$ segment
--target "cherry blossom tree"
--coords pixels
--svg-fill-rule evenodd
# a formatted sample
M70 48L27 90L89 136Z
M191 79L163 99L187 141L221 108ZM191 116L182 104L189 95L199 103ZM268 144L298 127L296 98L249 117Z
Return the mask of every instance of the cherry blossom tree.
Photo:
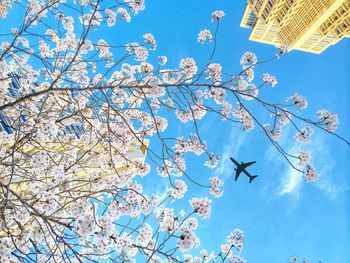
M256 55L250 52L243 54L238 72L228 73L214 59L220 25L226 16L222 10L214 11L208 21L208 28L198 32L198 44L211 45L212 50L205 67L199 69L195 60L189 57L181 59L177 68L167 68L167 57L159 55L157 63L147 63L149 52L156 52L157 43L151 32L141 36L138 42L116 45L101 38L100 30L109 30L123 23L130 23L133 17L146 8L143 0L106 1L96 0L77 0L23 1L5 0L0 2L0 17L4 23L12 11L17 13L20 23L7 32L1 33L0 70L0 118L2 130L0 134L0 262L132 262L141 257L143 262L246 262L239 254L245 245L243 231L234 227L216 251L208 251L203 248L198 255L191 254L191 249L202 245L196 230L201 221L210 217L212 202L209 197L218 198L222 195L223 181L214 176L200 182L195 180L186 171L186 153L205 156L206 160L203 164L209 168L216 168L220 155L211 151L199 132L200 120L207 114L213 114L220 120L234 122L244 133L258 128L292 167L304 174L306 181L317 181L317 172L310 162L310 153L305 151L288 153L279 143L283 131L289 124L295 131L295 140L301 144L308 143L314 130L319 129L336 136L348 144L346 140L335 133L338 123L337 115L324 109L317 112L314 120L302 117L302 110L307 108L307 99L296 93L277 105L258 96L265 89L273 88L278 82L273 75L267 73L254 81L254 68L264 63L270 63L287 52L282 46L271 59L259 61ZM145 194L143 185L136 180L154 171L170 185L162 196ZM182 198L193 186L208 189L208 196L201 196L189 200L187 209L190 213L176 212L171 204ZM176 138L166 137L169 118L176 119L178 124L193 123L193 132ZM130 151L136 145L147 150L147 160L131 156ZM264 111L271 121L264 124L257 116L256 111Z

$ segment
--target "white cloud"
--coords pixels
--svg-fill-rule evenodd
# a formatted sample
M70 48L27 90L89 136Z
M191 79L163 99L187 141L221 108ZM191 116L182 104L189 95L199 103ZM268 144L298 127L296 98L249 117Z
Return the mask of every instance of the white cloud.
M299 197L299 192L301 185L303 181L303 175L298 171L293 168L288 164L287 172L285 174L282 178L282 181L279 188L279 193L280 195L289 194L293 194Z
M282 176L280 184L278 188L278 193L279 195L292 194L296 196L294 197L299 197L299 193L301 186L303 182L303 174L298 171L292 167L291 167L289 163L282 159L279 161L284 162L284 164L282 169ZM298 151L299 146L298 144L294 142L294 144L287 149L288 154L289 153L296 154Z
M292 195L298 199L301 190L303 185L308 183L313 184L325 193L331 198L336 198L340 191L345 190L341 187L336 185L333 181L330 175L333 171L335 167L336 162L332 157L330 153L329 148L326 144L324 140L323 135L315 134L311 143L307 145L301 145L295 142L291 143L286 147L288 153L297 154L300 149L304 149L312 154L312 158L311 163L313 164L317 171L320 177L316 182L306 182L303 177L303 174L294 169L285 161L283 167L280 167L282 171L282 175L280 183L278 187L278 195ZM273 160L273 157L268 159Z
M316 184L318 188L322 190L323 192L327 193L328 196L333 199L337 198L337 197L341 192L346 191L348 187L340 186L336 185L328 180L327 179L323 180L322 181L322 177Z
M333 158L328 146L324 142L324 140L317 138L317 142L313 151L315 155L315 164L316 168L320 168L318 172L320 176L319 180L315 184L318 188L328 195L330 198L335 199L343 191L347 190L348 186L337 185L334 181L334 174L340 171L336 168L336 162Z

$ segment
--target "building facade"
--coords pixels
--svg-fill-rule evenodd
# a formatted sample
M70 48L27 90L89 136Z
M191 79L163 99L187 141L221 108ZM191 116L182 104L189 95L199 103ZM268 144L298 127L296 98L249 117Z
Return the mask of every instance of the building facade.
M318 54L322 52L330 46L335 44L345 37L350 38L350 0L247 0L247 5L241 23L241 27L253 28L249 39L255 41L273 45L284 45L290 50L294 49Z

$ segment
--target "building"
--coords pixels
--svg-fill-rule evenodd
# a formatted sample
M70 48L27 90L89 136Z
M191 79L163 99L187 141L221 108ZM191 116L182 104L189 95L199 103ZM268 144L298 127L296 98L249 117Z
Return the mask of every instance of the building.
M278 46L279 45L284 45L290 50L294 49L318 54L322 52L330 46L335 44L345 37L350 37L350 0L247 0L247 5L241 23L241 27L252 28L250 40Z

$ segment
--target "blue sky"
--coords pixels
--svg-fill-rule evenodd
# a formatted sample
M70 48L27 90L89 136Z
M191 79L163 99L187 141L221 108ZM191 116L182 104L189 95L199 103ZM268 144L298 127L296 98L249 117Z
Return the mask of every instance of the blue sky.
M259 130L243 133L234 124L227 122L218 122L218 116L206 116L200 123L200 131L207 142L209 150L219 153L222 161L216 170L210 170L202 166L203 160L188 162L188 171L194 178L205 182L211 176L216 175L225 180L224 197L214 201L212 218L202 222L198 234L201 238L202 246L215 251L219 250L228 233L236 227L244 229L246 245L242 255L251 263L274 263L287 262L291 256L297 255L312 262L333 263L348 263L350 259L350 198L349 179L350 173L347 164L349 160L349 147L335 138L319 131L313 135L313 144L307 147L313 154L313 161L322 176L317 183L305 183L298 174L291 172L288 166L271 146ZM201 65L205 64L210 51L210 45L197 44L197 33L204 28L214 29L209 17L214 10L221 9L226 13L220 27L217 52L214 61L221 64L226 72L238 72L240 68L239 61L244 51L252 51L261 59L271 58L276 52L275 47L249 41L250 30L238 27L245 8L245 1L219 0L161 0L146 0L146 9L133 19L130 25L123 22L104 35L105 39L116 44L141 41L143 34L150 32L155 35L158 45L157 51L151 53L151 60L160 55L166 55L168 59L168 68L177 67L181 58L192 57ZM323 108L338 113L340 121L339 134L350 138L350 88L350 40L345 39L318 55L294 51L278 60L257 68L256 77L267 71L277 77L278 85L263 95L272 102L283 102L285 98L297 92L308 98L309 106L304 116L313 117L317 110ZM233 165L224 159L231 155L242 161L257 160L257 164L251 167L250 171L260 176L251 185L243 175L237 182L233 181ZM157 175L151 174L147 179L146 192L161 191L165 186L160 184ZM189 132L190 126L170 120L169 130L176 136ZM290 132L284 135L282 142L285 147L292 150L297 147L291 138L294 133ZM205 196L208 192L191 185L192 191L186 195L186 200L191 196ZM177 208L188 203L180 201Z
M297 174L290 171L288 166L266 140L259 130L243 134L234 124L226 122L218 122L218 117L208 116L200 122L200 129L210 148L222 155L222 161L231 154L244 161L257 160L257 164L251 167L250 171L261 176L250 186L245 176L233 183L233 167L230 162L223 161L217 170L212 171L201 166L201 162L191 162L188 166L189 173L195 178L200 179L217 175L225 180L224 197L214 201L212 218L203 223L198 233L201 237L202 245L210 249L217 250L229 232L236 227L242 228L245 232L246 245L243 254L250 263L270 263L287 262L291 256L297 255L312 262L337 263L349 262L350 252L349 202L349 170L346 165L349 160L349 146L320 131L316 132L313 137L313 143L307 147L313 154L313 161L321 175L320 181L313 184L307 183ZM237 72L239 68L239 59L245 51L252 51L261 59L271 58L276 52L275 47L249 41L250 30L239 27L246 1L192 1L148 0L145 11L134 19L132 28L127 35L131 41L148 32L154 33L158 43L157 55L168 55L168 67L177 66L181 57L194 57L199 64L207 62L202 59L209 55L209 45L201 45L196 42L198 32L205 28L213 29L209 19L213 10L221 9L227 14L221 22L217 51L214 61L220 63L226 72ZM320 55L294 51L274 62L257 68L257 76L262 73L269 72L277 77L279 83L274 90L269 90L264 96L273 102L283 102L286 97L298 92L308 99L309 105L303 116L314 117L317 110L323 108L338 113L340 120L339 134L349 137L350 123L349 91L350 77L348 70L350 66L350 39L345 39ZM283 135L282 142L285 147L292 150L297 147L291 138L295 132L290 131ZM189 126L171 123L178 134L189 132ZM208 192L195 189L196 195L204 195ZM163 188L150 181L150 187ZM195 193L187 193L187 198ZM118 30L124 31L121 26Z

